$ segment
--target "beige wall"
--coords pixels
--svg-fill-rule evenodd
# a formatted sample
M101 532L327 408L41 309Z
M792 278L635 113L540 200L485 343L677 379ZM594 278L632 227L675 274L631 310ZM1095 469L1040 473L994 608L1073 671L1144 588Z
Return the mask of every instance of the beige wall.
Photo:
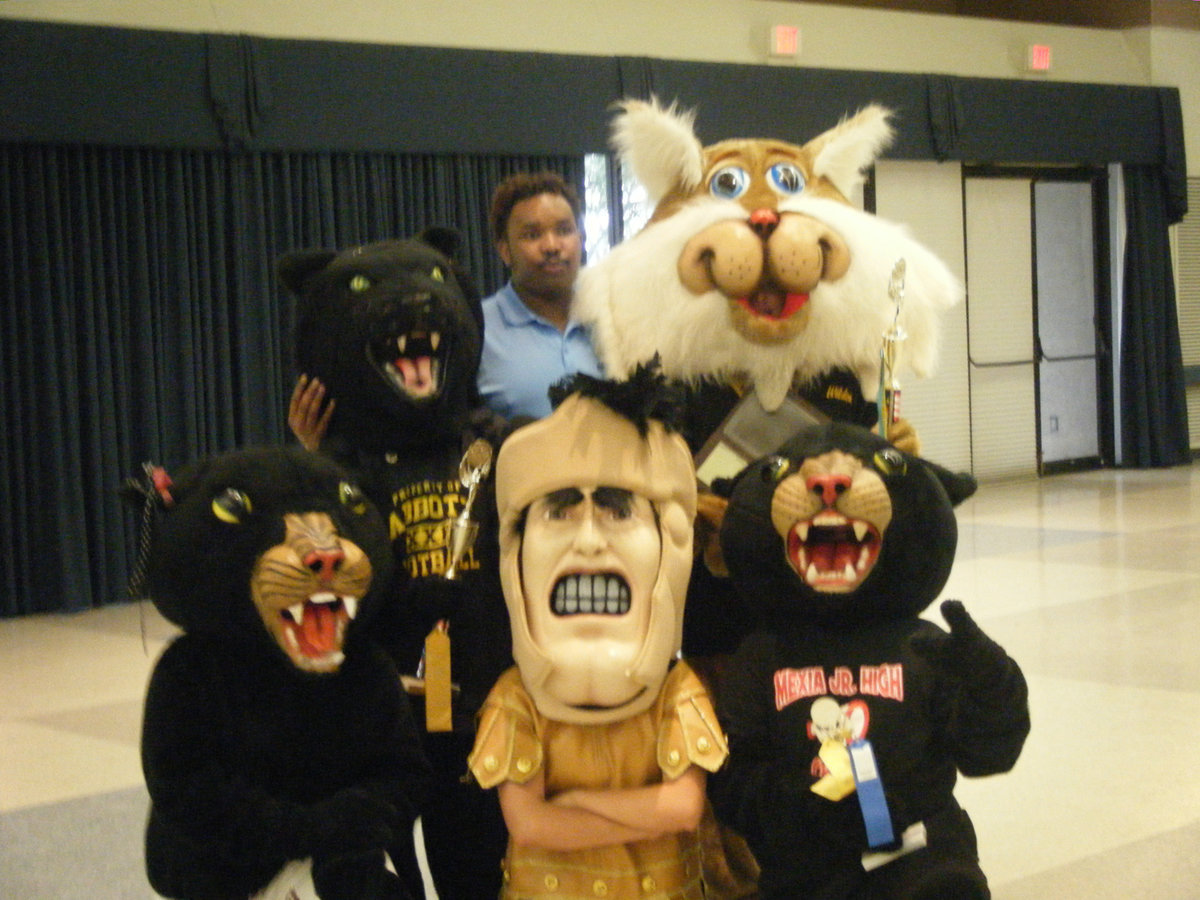
M1190 174L1200 174L1200 32L1162 28L1121 31L1053 26L766 0L565 0L550 5L508 0L96 0L6 0L0 4L0 16L188 31L251 33L268 36L608 55L626 55L744 63L766 63L766 36L770 24L795 24L803 29L800 65L819 67L1020 78L1025 49L1033 41L1054 47L1054 80L1178 86L1182 93Z

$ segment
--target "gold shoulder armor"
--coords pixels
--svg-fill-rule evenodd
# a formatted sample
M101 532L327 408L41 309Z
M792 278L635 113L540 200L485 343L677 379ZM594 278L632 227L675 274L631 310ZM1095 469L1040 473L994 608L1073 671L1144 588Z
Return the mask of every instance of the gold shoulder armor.
M681 662L672 671L685 668L678 678L669 678L674 687L672 699L673 707L667 707L667 716L661 731L657 753L659 765L667 779L677 778L692 764L700 766L709 772L717 771L728 756L727 742L718 722L710 697L697 676Z
M505 683L503 678L493 690L481 711L473 750L467 761L469 770L482 788L491 788L505 781L527 783L541 767L543 762L542 747L533 730L533 725L513 691L504 689Z

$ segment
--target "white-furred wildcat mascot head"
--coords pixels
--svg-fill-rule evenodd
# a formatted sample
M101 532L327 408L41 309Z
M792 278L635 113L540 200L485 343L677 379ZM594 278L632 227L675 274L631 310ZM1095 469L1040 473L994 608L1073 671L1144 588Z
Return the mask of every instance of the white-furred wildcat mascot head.
M656 207L647 227L579 275L574 315L591 326L598 353L610 377L622 377L658 354L663 374L676 379L749 380L766 410L777 409L793 382L804 383L834 367L855 371L868 398L877 392L882 338L896 323L907 333L900 354L900 368L927 375L936 364L939 313L962 298L962 288L946 266L902 227L859 210L847 200L862 185L863 173L893 137L888 111L873 104L803 146L770 139L732 139L704 147L694 135L692 115L657 103L627 100L614 120L612 140L622 162L645 188ZM894 265L903 258L906 276L898 323L888 288Z

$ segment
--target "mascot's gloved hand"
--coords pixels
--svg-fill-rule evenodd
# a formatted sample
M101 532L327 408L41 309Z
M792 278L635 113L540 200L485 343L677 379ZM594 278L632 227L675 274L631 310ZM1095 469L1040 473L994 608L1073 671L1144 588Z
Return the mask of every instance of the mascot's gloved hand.
M314 857L328 857L370 851L382 851L393 842L404 826L402 819L391 803L361 788L349 788L309 807L304 838L305 852Z
M983 633L959 601L947 600L941 606L941 611L951 629L950 633L918 635L912 639L913 648L929 660L933 666L958 687L950 729L956 764L966 776L979 776L1008 771L1015 763L1030 728L1027 684L1019 666L998 644Z
M412 900L412 896L398 876L386 869L384 851L373 850L327 858L314 859L312 872L314 887L322 900Z
M1013 662L1001 646L987 636L978 626L959 600L945 600L940 607L942 614L950 628L950 633L924 634L912 637L912 647L944 675L960 683L971 693L987 694L1003 683Z

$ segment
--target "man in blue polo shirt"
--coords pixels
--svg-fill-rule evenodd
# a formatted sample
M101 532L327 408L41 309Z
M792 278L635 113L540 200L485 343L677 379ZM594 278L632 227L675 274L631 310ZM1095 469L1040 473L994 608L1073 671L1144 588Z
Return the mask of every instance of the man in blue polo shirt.
M571 319L571 301L582 258L581 210L576 190L555 173L518 173L499 183L493 195L489 223L498 254L510 271L510 282L483 302L485 339L477 383L484 400L494 411L507 418L519 416L543 417L551 412L547 388L565 375L580 372L599 377L602 370L593 350L587 328Z

